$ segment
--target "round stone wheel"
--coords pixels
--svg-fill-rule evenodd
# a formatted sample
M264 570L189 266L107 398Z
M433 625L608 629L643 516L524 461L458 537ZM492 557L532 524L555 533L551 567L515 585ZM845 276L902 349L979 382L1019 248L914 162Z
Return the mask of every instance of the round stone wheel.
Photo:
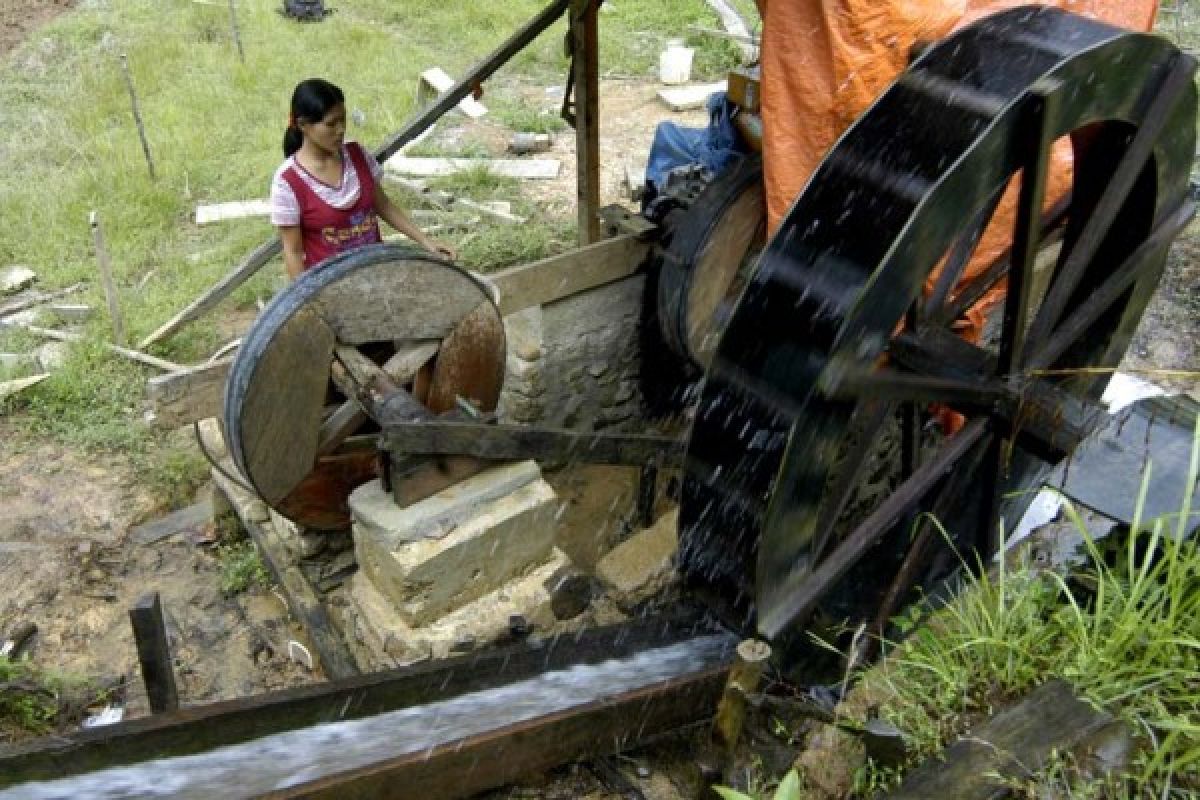
M331 381L331 368L338 345L354 346L381 366L398 351L424 347L437 354L401 383L411 383L414 394L434 414L452 409L460 396L485 412L496 409L504 374L505 338L501 316L488 287L468 272L408 246L380 244L342 254L305 273L271 301L244 338L226 385L223 421L229 450L237 467L268 505L306 529L342 530L351 524L347 500L352 489L379 475L378 454L361 436L379 431L369 419L343 427L335 441L326 440L334 414L354 411Z

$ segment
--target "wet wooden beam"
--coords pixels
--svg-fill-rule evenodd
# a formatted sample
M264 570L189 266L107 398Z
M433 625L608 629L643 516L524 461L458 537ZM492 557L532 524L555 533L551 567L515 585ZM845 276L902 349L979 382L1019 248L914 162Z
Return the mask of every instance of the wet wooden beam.
M332 721L355 719L443 700L516 681L575 664L596 664L687 639L709 631L691 620L659 618L507 647L402 669L385 671L139 718L109 726L23 742L0 756L0 788L35 780L48 780L161 758L193 754L277 733ZM663 727L673 724L672 713L690 714L694 722L712 711L724 676L724 670L697 678L696 693L686 700L669 692L648 692L641 698L653 706L666 706L657 718ZM627 734L637 737L636 727L630 723L637 702L615 699L589 710L593 720L608 725L591 738L611 748ZM536 732L513 734L512 751L538 750L542 745ZM454 781L470 770L471 761L463 762L456 774L443 753L436 753L436 762L445 768L442 781ZM570 735L581 736L586 729L574 724ZM405 797L433 797L414 791ZM407 781L397 781L396 786L407 790ZM483 756L486 746L472 751ZM372 777L359 777L365 785Z

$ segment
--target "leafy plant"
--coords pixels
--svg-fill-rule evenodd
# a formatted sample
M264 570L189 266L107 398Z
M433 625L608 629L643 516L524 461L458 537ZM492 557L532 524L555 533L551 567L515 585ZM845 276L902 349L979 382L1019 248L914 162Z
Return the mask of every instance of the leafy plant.
M801 800L801 783L797 772L793 770L786 774L770 797L770 800ZM714 789L723 800L765 800L766 794L748 794L725 787L714 787Z
M221 545L218 549L218 558L220 562L220 590L228 595L241 593L253 587L265 588L271 584L270 575L262 561L254 544L247 540Z

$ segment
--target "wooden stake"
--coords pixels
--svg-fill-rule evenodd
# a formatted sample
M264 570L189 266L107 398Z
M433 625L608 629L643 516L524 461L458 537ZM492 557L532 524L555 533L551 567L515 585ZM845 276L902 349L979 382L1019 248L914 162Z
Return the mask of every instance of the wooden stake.
M116 345L122 346L126 344L125 329L112 272L111 261L105 243L97 212L93 210L89 215L89 224L91 229L96 258L102 284L105 294L113 332L113 340Z
M170 372L176 372L188 370L185 366L138 351L112 344L103 343L107 349L129 359ZM84 339L83 335L76 333L44 328L32 325L15 325L36 335L61 341L78 342Z
M726 757L726 764L740 737L744 722L746 696L756 691L764 669L771 655L771 646L760 640L748 639L742 641L736 649L737 659L730 672L713 723L713 741Z
M158 592L154 592L142 596L129 612L142 673L151 709L155 713L176 710L179 705L167 634Z
M244 51L241 40L237 17L236 6L236 0L229 0L229 7L232 33L240 61L243 65L245 61Z
M133 114L151 179L156 179L156 173L155 168L140 112L137 98L128 64L127 54L121 53L120 59L123 76L130 96L132 112Z

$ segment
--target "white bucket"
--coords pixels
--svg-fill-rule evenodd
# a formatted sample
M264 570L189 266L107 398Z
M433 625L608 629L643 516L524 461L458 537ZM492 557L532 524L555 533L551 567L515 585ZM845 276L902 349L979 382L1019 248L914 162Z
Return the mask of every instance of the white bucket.
M681 39L671 39L666 42L666 47L660 55L660 82L670 85L687 83L690 77L690 72L694 53L694 49L686 47Z

